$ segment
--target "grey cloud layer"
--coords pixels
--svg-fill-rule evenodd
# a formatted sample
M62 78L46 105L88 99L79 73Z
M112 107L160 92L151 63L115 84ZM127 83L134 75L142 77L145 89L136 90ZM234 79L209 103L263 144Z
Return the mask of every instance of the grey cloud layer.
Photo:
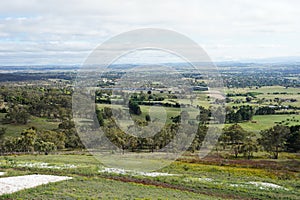
M300 24L298 20L300 1L268 0L264 1L254 0L250 1L226 0L204 1L176 1L172 0L160 1L141 0L129 1L114 0L110 1L101 1L93 0L83 1L75 0L53 1L45 0L41 1L35 0L5 0L0 2L0 64L9 64L27 62L35 62L33 58L39 58L36 62L58 62L64 63L64 59L71 63L83 62L87 54L101 42L116 34L138 28L152 27L169 29L183 33L204 46L211 58L220 59L228 58L233 59L252 57L264 57L296 55L300 55L299 40Z

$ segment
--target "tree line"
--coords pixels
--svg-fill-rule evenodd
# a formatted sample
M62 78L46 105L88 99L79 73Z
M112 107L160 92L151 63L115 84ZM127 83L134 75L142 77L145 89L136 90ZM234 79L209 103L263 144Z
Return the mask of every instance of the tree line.
M218 139L216 150L219 151L229 150L236 159L241 153L245 158L249 159L253 157L253 153L259 151L265 151L269 152L272 158L277 159L280 152L300 152L300 126L292 126L290 127L282 125L277 125L269 129L261 131L258 136L252 132L245 131L239 124L232 124L224 128L221 135ZM176 117L172 117L172 123L167 125L158 133L153 137L145 139L127 135L127 134L120 130L111 117L113 115L103 114L108 112L107 110L97 111L100 126L103 126L107 133L108 138L125 151L125 150L132 151L148 151L152 152L163 147L171 141L181 121L181 118L185 118L188 113L182 113ZM207 133L208 129L207 121L209 120L211 114L210 111L200 106L200 113L197 117L200 121L197 132L193 141L188 150L193 152L201 149L202 143ZM105 119L106 124L103 123Z

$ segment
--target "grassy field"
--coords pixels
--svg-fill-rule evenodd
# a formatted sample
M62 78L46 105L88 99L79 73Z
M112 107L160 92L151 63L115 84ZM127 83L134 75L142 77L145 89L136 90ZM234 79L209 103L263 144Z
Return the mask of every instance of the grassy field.
M59 122L50 122L45 118L31 117L29 123L25 124L27 125L11 124L4 124L2 120L4 118L5 114L6 113L0 113L0 128L5 127L3 128L7 128L5 137L6 136L19 136L22 131L31 127L35 127L39 130L48 130L57 129L58 127Z
M142 105L140 106L142 113L141 115L133 115L132 117L135 119L145 120L145 116L148 114L150 114L151 118L151 120L160 119L162 119L163 116L166 116L166 121L167 123L171 122L171 117L175 117L179 115L180 115L181 109L179 108L170 107L152 106L148 106ZM124 107L126 106L111 104L97 104L98 108L102 109L105 107L110 107L116 109L120 109L125 111L128 112L128 108ZM191 118L195 119L198 114L199 114L197 110L194 108L187 108L187 110L189 113Z
M177 161L159 171L171 174L175 176L167 176L149 177L141 175L108 173L98 171L104 167L92 156L86 154L78 155L35 155L13 156L0 157L0 171L7 171L6 176L12 176L37 173L42 174L67 175L73 177L72 180L45 185L7 195L3 195L0 199L97 199L101 198L106 199L250 199L296 199L299 197L300 177L298 172L293 168L289 172L289 162L286 160L280 160L275 163L277 167L260 168L256 168L240 165L230 165L223 166L219 164L207 163L191 163L188 161ZM46 163L53 168L42 168L40 163ZM272 187L266 186L264 184L275 184L280 187ZM265 161L258 161L259 164Z
M250 105L254 107L264 106L277 103L273 102L265 101L262 103L258 104L257 101L262 99L269 100L274 100L274 98L285 99L296 99L296 102L282 102L281 105L286 106L290 105L300 107L300 101L299 88L287 88L280 86L269 86L267 87L261 87L256 89L255 87L249 88L240 88L226 89L226 93L236 94L240 93L245 94L249 92L256 93L256 99L254 99L249 103L245 103L247 97L241 96L236 96L230 97L231 99L244 101L244 103L237 103L231 102L226 105L228 106L235 106ZM285 114L286 115L254 115L252 121L247 122L239 123L245 130L258 133L262 130L270 128L275 125L278 124L290 126L299 125L300 115L292 115L294 114L289 115ZM279 94L273 94L278 92ZM280 94L281 93L287 93L285 94Z
M177 200L186 199L204 199L202 200L211 199L219 199L210 196L183 191L157 187L153 186L146 186L141 184L135 183L129 183L112 180L96 177L81 177L77 176L70 180L58 183L53 183L48 185L42 186L24 191L19 192L13 195L5 195L3 199L9 198L18 199L179 199Z
M180 199L218 199L206 195L198 194L193 193L184 191L161 188L153 186L146 186L141 184L135 183L129 183L112 180L96 177L74 177L73 180L50 184L45 186L40 186L36 188L27 190L28 191L22 191L12 195L7 195L2 198L4 199L9 198L18 199L22 199L26 196L26 199Z
M41 155L35 156L25 155L27 156L5 157L0 157L0 171L5 171L7 172L5 176L13 176L37 173L44 174L68 175L74 178L72 180L40 186L35 188L22 191L13 194L0 196L0 199L80 199L152 199L219 199L219 198L203 194L195 193L183 190L161 187L149 184L143 184L132 182L117 181L99 174L98 169L102 166L94 157L85 155L55 155L43 156ZM19 166L26 163L47 163L51 166L64 166L70 164L77 166L73 169L66 169L62 170L56 169L42 169L38 167L31 168L29 167L21 167ZM14 169L10 168L14 165Z
M255 87L249 88L237 88L227 89L226 91L227 95L229 93L236 94L240 93L243 94L250 92L259 93L261 93L256 95L257 98L262 99L264 99L263 98L267 100L276 98L283 99L290 99L292 98L298 100L295 102L284 102L280 105L284 105L286 106L290 105L298 107L300 107L300 97L299 92L300 94L299 88L287 88L280 86L268 86L266 87L261 87L256 89ZM239 96L237 97L232 97L230 98L236 99L240 99L245 100L245 97ZM233 103L229 103L229 105L236 105ZM266 105L270 103L264 103L261 105ZM287 93L285 94L279 94L281 93ZM275 93L280 93L278 94L273 94ZM241 105L243 104L239 104L237 105Z
M299 125L299 121L296 120L300 120L300 115L255 115L254 117L253 115L253 120L251 121L240 123L239 123L245 130L253 132L257 132L270 128L275 125L279 122L283 125L293 126L294 125ZM255 121L257 123L252 123Z

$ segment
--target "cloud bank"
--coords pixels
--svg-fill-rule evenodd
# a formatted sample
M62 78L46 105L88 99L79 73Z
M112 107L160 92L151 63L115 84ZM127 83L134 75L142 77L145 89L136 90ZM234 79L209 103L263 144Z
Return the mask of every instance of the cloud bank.
M300 24L299 20L300 12L300 2L295 0L267 0L263 1L257 0L234 0L192 1L168 0L162 1L154 0L129 0L125 1L119 0L106 1L102 0L89 0L85 1L73 0L45 0L41 1L35 0L2 0L0 4L0 65L39 64L79 64L83 63L88 54L102 42L117 34L139 28L162 28L177 31L191 38L204 48L213 60L233 60L285 56L300 56Z

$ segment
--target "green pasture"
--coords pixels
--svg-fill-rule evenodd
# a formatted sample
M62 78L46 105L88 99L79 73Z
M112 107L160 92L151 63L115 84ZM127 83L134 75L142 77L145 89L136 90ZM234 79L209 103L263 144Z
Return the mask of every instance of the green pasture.
M45 118L40 118L31 116L30 120L26 125L18 124L5 124L2 119L4 118L5 114L6 113L0 113L0 128L5 127L3 128L7 128L6 132L6 136L17 136L25 129L29 129L27 128L33 127L37 128L39 130L48 130L57 129L58 127L59 122L52 122L48 120Z
M189 114L191 119L192 118L195 119L198 114L199 114L196 108L184 108L184 109L172 107L155 106L151 106L141 105L140 106L142 113L141 115L132 115L132 116L134 119L145 120L145 117L148 113L151 117L151 119L152 121L156 119L162 119L163 115L167 117L166 121L167 123L171 122L171 117L174 117L179 116L182 110L186 110ZM105 107L110 107L115 109L119 109L123 110L128 113L128 107L120 105L110 104L97 104L98 108L102 109Z
M299 125L300 117L300 115L255 115L252 120L247 122L239 123L245 130L253 132L257 132L270 128L275 125L280 123L283 125L293 126L294 125Z
M261 104L256 104L256 102L260 99L271 100L269 99L274 100L275 98L284 99L295 99L298 101L294 102L283 102L280 104L286 106L290 105L298 107L300 107L300 89L298 88L293 88L291 87L287 88L280 86L264 86L266 87L261 87L257 89L255 87L249 88L234 88L226 89L226 93L237 94L239 93L244 94L250 92L259 93L261 93L256 95L257 98L253 99L250 103L244 103L236 104L232 102L227 105L231 105L230 106L236 105L240 106L241 105L251 105L257 107L255 106L270 105L276 105L277 103L273 101L274 102L264 102ZM229 97L235 100L238 99L245 101L247 97L239 96L234 96L236 97ZM286 94L279 94L281 93L288 93ZM280 93L278 94L273 94L275 93Z

